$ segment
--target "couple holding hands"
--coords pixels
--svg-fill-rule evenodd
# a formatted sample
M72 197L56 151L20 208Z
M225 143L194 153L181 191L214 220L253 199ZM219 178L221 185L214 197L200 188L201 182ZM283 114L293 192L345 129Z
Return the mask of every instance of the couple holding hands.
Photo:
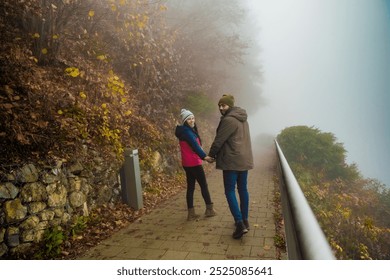
M177 125L175 134L179 141L181 151L182 165L186 173L187 187L186 199L188 211L188 215L187 220L195 220L200 216L195 213L193 202L193 198L196 181L200 185L201 193L206 205L205 217L211 217L216 215L210 195L204 170L202 164L203 160L211 163L216 162L216 168L223 171L223 179L226 198L235 223L235 230L232 237L239 240L249 229L248 215L249 211L249 195L247 187L248 170L253 169L253 159L249 128L246 111L239 107L234 106L234 97L231 95L223 95L217 104L222 115L217 129L215 138L207 155L203 149L193 113L185 109L181 109L181 115L182 125ZM235 191L237 187L240 203L238 203Z

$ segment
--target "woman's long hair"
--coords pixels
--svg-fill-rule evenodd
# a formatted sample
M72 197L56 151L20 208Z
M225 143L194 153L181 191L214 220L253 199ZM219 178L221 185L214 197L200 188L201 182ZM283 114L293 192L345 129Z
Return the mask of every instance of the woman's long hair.
M202 145L202 141L200 136L198 132L198 129L196 123L195 123L193 128L189 126L187 122L185 122L184 125L190 128L191 129L192 129L199 139L200 143L200 145Z

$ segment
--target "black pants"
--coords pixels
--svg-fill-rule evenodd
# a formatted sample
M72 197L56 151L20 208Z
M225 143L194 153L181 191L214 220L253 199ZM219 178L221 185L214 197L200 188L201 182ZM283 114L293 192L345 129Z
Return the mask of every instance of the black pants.
M197 181L200 186L201 190L201 193L206 205L211 204L212 204L204 170L202 165L198 165L200 166L188 167L183 167L186 173L187 185L187 191L186 195L187 207L189 208L193 208L193 198L195 187L195 182Z

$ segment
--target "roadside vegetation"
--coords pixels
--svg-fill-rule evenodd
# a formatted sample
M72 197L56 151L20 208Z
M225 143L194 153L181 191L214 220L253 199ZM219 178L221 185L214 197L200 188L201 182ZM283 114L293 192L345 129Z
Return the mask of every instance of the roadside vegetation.
M346 151L342 143L338 143L336 137L331 133L323 132L316 128L304 126L295 126L284 129L277 137L278 142L325 234L335 254L338 259L371 260L369 259L386 260L390 259L390 189L376 179L363 178L356 164L346 164Z

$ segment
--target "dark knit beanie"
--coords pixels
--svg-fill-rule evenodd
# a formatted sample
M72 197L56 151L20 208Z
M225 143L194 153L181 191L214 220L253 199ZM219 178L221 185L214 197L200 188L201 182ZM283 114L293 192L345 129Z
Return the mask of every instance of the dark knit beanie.
M225 104L229 106L230 107L234 107L234 97L231 95L224 94L220 100L219 99L218 105L221 104Z

